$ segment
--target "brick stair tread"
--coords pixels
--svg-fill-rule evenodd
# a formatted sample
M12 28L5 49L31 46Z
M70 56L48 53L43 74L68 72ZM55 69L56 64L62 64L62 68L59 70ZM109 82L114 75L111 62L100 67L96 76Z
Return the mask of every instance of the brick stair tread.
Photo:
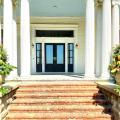
M28 105L23 106L25 105L11 105L9 108L10 111L48 111L46 110L51 111L85 111L83 110L87 111L91 111L102 110L111 110L111 106L107 105L103 106L93 105L85 106L87 105L78 105L80 106L76 105L66 105L68 106L63 105L59 106L60 105L39 105L41 106L31 105L32 106Z
M34 96L36 95L32 96L19 95L15 95L14 98L15 99L45 99L43 100L50 99L72 99L70 100L74 99L72 100L77 99L86 99L84 98L92 100L90 99L105 99L104 95L103 94L99 95L101 94L93 96L83 96L81 95L77 96L79 95L73 96L58 96L60 95L56 96L52 96L54 95L48 96Z
M75 104L73 105L78 105L86 103L96 104L100 104L105 103L105 104L110 103L110 101L103 99L85 99L87 98L84 99L80 98L82 99L77 98L79 99L73 99L75 100L67 99L69 100L65 99L64 100L60 99L44 99L46 100L42 99L17 99L12 102L12 104L38 104L43 105L47 104L48 106L48 104L53 105L70 105Z
M84 82L72 83L68 83L70 82L64 83L65 82L61 83L63 82L55 83L44 83L41 82L37 83L33 83L29 84L31 83L24 84L26 83L18 85L21 87L40 87L38 86L43 87L61 87L59 86L64 87L62 86L66 87L64 86L68 87L66 86L70 87L71 85L71 87L78 86L88 87L89 86L95 86L96 88L96 83L92 82Z
M49 85L38 85L34 86L30 85L26 86L25 85L23 86L19 86L20 89L31 89L29 88L36 89L40 89L38 88L42 89L40 88L45 89L43 88L48 89L46 88L51 89L58 89L56 88L62 89L66 88L67 89L77 89L75 88L84 89L94 89L99 88L95 85L91 85L93 86L89 85L90 86L83 85L69 85L71 86L67 85L51 85L53 86Z
M73 88L71 89L72 88L64 89L66 88L58 89L60 88L56 89L57 88L53 89L54 88L47 89L49 88L45 89L41 88L42 89L38 88L40 89L32 89L28 88L30 89L18 89L17 92L22 92L20 93L27 92L98 92L98 89L97 88L93 89L88 89L84 88L86 89Z
M17 119L11 118L6 118L6 120L68 120L68 119L64 119L65 118L61 119L63 118L59 119L53 119L55 118L49 119L51 118L45 119L39 119L41 118L35 119L21 119L23 118L19 119L21 118ZM96 118L83 118L85 119L81 118L77 118L79 119L75 118L77 119L72 118L74 119L69 119L69 120L96 120ZM97 118L97 120L111 120L111 118L106 118L108 119L104 118Z
M28 93L16 93L16 96L23 96L21 95L26 96L91 96L104 95L102 93L92 92L85 92L83 95L83 92L79 93L71 93L71 92L66 94L65 92L60 93L56 93L44 92L30 92Z
M97 112L92 112L94 113L90 112L83 112L85 111L81 112L50 112L46 111L48 112L44 111L46 112L32 113L34 112L25 113L25 112L21 114L20 112L9 113L7 117L8 118L19 118L17 119L21 118L25 118L23 119L28 118L26 119L30 118L29 119L33 118L35 119L42 118L40 119L44 118L42 119L48 118L52 118L50 119L54 118L52 119L56 118L60 119L61 117L62 119L65 118L67 119L68 117L68 119L73 118L111 118L111 115L103 113Z

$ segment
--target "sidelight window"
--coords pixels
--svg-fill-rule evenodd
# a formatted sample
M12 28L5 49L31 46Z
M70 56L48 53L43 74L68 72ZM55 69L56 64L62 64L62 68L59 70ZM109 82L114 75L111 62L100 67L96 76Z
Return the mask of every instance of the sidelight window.
M75 70L73 69L74 63L74 44L72 43L68 43L68 72L73 72Z

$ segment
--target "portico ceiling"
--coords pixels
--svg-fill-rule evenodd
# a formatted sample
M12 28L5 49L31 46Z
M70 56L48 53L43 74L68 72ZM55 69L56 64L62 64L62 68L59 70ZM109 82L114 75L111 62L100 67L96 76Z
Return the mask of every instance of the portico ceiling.
M31 16L35 16L50 17L68 17L72 16L75 17L84 16L85 14L86 0L30 0L30 10Z

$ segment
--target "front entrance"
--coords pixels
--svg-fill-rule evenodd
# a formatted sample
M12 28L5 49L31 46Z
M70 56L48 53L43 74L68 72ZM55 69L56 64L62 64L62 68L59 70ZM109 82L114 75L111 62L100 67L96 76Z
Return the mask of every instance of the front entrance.
M38 25L34 28L34 32L32 42L32 46L31 53L32 51L31 60L31 72L33 75L52 74L62 74L73 73L77 73L78 64L77 63L78 57L77 52L79 48L77 47L76 46L77 40L76 35L78 34L75 34L77 30L76 28L67 28L67 26L65 27L66 26L61 27L61 24L58 28L51 26L52 28L42 30L43 28L40 29L36 28Z
M45 46L45 72L65 72L65 44L63 43L46 43Z

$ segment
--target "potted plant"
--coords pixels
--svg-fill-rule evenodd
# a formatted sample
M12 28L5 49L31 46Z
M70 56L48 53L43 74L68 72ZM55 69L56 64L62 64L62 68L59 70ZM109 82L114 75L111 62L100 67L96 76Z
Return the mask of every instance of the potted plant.
M3 84L5 81L5 77L10 74L11 70L12 72L14 68L15 70L15 67L9 64L7 60L8 58L7 57L7 53L3 47L4 46L0 45L0 84Z
M111 74L115 79L117 84L120 84L120 45L117 45L113 50L112 61L110 65L109 63L109 69Z

